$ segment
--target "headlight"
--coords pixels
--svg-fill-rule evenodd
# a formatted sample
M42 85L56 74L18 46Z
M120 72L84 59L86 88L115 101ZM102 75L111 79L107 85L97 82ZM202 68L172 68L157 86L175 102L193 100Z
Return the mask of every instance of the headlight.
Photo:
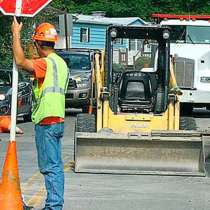
M210 77L200 77L200 82L206 83L210 83Z
M110 32L110 34L112 38L116 38L117 36L117 31L114 27Z
M4 94L0 94L0 101L2 101L6 99L5 95Z
M90 81L90 80L86 78L85 80L84 78L79 81L77 81L77 87L81 88L82 87L87 87L89 85Z
M76 82L77 86L77 87L81 88L82 87L86 87L90 84L91 78L91 74L86 74L88 75L83 75L79 77L74 78Z
M169 39L170 35L169 31L168 30L164 30L163 33L163 38L165 39Z

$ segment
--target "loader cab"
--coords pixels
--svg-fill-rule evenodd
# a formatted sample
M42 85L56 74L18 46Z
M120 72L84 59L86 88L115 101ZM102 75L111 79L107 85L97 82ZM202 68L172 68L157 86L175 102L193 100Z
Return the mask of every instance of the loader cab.
M170 32L168 28L156 26L138 27L118 27L113 26L108 29L107 50L107 78L106 82L111 94L110 106L115 113L120 112L150 113L158 114L166 111L168 102L169 69L169 40ZM120 64L116 59L116 51L114 48L114 43L116 39L123 39L125 43L130 43L130 40L137 39L141 44L141 46L135 54L135 60L132 66ZM121 66L121 70L118 69L118 75L116 79L116 65Z

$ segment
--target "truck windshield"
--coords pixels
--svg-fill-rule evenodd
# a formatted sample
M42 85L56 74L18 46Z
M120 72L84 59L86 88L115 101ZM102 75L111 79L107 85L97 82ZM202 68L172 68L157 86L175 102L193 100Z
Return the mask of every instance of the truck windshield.
M91 65L90 58L88 55L80 54L63 54L60 56L62 56L65 61L66 61L67 65L71 71L84 71L89 70L91 69Z
M171 42L174 43L182 43L205 44L209 44L210 42L210 27L206 26L181 26L175 25L177 26L170 26L171 30Z

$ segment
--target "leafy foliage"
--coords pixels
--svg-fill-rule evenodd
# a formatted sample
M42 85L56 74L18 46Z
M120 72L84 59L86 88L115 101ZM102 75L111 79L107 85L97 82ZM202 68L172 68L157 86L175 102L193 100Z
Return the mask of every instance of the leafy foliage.
M0 23L1 27L0 34L0 60L1 68L8 67L6 66L11 66L12 61L11 58L11 36L8 32L9 28L7 23L11 21L11 18L5 17L0 17Z

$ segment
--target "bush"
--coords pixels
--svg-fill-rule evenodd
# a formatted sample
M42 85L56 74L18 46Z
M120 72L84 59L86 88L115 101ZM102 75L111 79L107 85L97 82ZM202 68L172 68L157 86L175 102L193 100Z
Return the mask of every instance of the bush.
M125 66L123 64L119 64L115 63L113 65L113 72L121 72L125 71Z

